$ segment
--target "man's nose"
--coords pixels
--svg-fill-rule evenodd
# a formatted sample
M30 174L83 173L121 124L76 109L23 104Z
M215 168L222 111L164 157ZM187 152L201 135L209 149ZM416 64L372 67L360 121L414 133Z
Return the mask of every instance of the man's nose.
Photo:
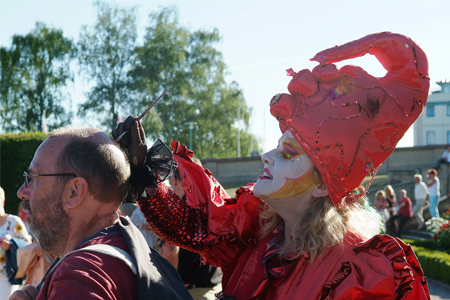
M17 197L22 200L29 200L30 190L25 185L25 183L24 182L17 192Z

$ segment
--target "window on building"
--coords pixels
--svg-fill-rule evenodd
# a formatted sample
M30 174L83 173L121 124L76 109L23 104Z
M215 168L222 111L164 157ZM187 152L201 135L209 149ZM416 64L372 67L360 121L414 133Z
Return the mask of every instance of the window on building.
M435 115L435 106L427 106L427 117L434 117Z
M427 131L426 134L426 145L435 145L435 131Z
M447 105L447 116L450 116L450 105Z

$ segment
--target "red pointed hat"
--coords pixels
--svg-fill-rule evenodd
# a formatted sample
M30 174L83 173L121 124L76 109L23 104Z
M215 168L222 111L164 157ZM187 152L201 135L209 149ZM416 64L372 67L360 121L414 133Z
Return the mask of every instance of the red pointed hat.
M306 69L297 73L290 69L287 74L294 77L288 85L289 94L279 94L273 97L270 104L272 115L276 117L283 133L289 129L309 156L319 171L324 182L328 188L330 197L335 207L339 208L343 201L353 201L351 191L358 187L367 175L374 174L383 161L392 153L398 142L421 113L427 101L429 88L428 65L427 57L421 48L407 36L384 32L368 35L358 40L319 52L311 60L321 63L311 71ZM388 72L383 78L373 77L360 67L348 65L339 69L332 63L365 55L367 53L374 55Z

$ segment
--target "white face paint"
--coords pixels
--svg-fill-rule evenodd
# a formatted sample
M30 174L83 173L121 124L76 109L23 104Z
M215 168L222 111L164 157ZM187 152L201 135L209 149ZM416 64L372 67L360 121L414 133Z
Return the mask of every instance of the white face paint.
M264 163L264 175L259 177L253 188L254 194L262 198L287 199L292 198L307 191L313 187L314 183L312 173L313 167L313 163L294 137L288 129L280 138L278 147L262 155L262 159Z

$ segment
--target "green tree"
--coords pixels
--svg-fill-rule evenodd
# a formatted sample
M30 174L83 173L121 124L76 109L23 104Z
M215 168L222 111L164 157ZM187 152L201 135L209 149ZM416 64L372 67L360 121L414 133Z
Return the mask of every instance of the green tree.
M129 78L127 74L133 62L133 53L137 36L136 27L136 17L135 8L130 9L110 6L105 2L97 1L93 4L97 7L97 21L93 27L82 26L79 43L79 60L82 71L86 74L88 79L95 81L95 85L88 94L88 100L80 105L79 116L86 117L90 111L106 126L111 129L117 126L119 108L125 114L131 111L127 103L132 102L134 93L130 86Z
M241 119L246 127L248 126L249 114L242 92L235 81L228 85L224 79L226 66L223 61L221 53L214 47L220 40L218 30L200 30L193 32L178 25L178 16L175 8L169 7L155 13L151 13L149 18L150 24L146 31L143 45L136 48L136 61L131 74L135 81L135 87L144 94L139 100L135 102L138 106L136 111L141 111L167 88L171 88L169 92L154 108L151 114L144 118L143 123L147 134L153 138L160 137L166 141L177 140L189 146L190 134L188 122L197 122L192 131L193 149L198 158L208 158L235 157L237 153L237 134L238 108L240 108ZM241 150L242 156L250 156L250 135L244 130L241 134Z
M14 35L12 39L12 46L8 48L0 48L1 56L0 101L1 105L0 112L3 122L3 130L8 132L13 131L41 131L44 111L48 119L49 128L55 128L70 123L71 112L67 113L63 105L70 99L65 92L64 88L73 77L70 71L69 65L76 53L72 40L64 37L62 30L51 28L37 21L35 29L25 36Z
M3 131L12 131L15 129L20 129L16 122L14 125L14 116L17 116L20 102L21 81L19 77L18 64L19 58L15 52L5 47L0 47L0 104L1 102L0 111L0 115L3 122Z

